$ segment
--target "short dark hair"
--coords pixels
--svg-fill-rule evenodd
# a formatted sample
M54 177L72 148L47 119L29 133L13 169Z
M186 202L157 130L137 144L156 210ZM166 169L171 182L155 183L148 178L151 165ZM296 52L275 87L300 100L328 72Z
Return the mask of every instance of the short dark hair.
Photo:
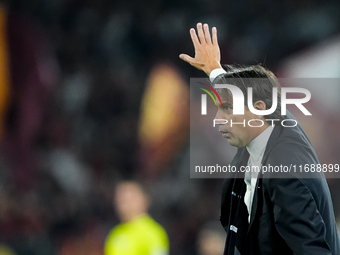
M286 118L281 115L281 87L275 75L269 70L260 65L243 66L239 65L225 65L224 68L226 73L222 74L215 78L213 84L231 84L236 86L241 89L245 98L244 102L247 107L247 88L252 86L253 90L253 103L262 100L265 104L268 110L272 105L272 88L277 86L278 90L278 95L277 108L272 114L266 115L266 119L277 119L282 120ZM231 92L227 89L217 89L218 94L225 93L231 97Z

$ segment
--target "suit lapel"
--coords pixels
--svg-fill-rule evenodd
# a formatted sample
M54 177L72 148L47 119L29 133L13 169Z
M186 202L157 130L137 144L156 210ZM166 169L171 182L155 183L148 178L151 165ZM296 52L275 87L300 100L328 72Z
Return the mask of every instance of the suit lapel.
M224 179L222 195L222 206L229 199L227 199L232 191L232 188L236 178L243 178L243 176L240 176L240 173L235 172L235 174ZM236 166L237 170L242 165L246 165L246 163L249 157L249 154L247 150L246 150L245 147L238 149L237 153L233 159L230 165L232 166ZM228 202L227 204L228 208L230 205Z
M250 219L248 233L254 221L258 206L259 202L259 194L257 194L261 191L262 181L262 176L263 175L259 174L255 188L257 189L255 190L254 194L252 206Z
M265 164L270 153L273 148L277 143L278 138L279 138L281 133L283 129L281 126L277 125L278 126L275 126L269 139L267 143L264 155L261 162L263 166Z

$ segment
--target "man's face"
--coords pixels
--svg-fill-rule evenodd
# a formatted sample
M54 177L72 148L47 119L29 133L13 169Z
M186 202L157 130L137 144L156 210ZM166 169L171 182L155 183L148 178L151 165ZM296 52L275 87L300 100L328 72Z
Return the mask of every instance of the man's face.
M245 107L244 115L233 115L232 102L229 97L224 94L225 93L220 93L222 104L222 106L219 101L220 100L216 100L217 104L217 113L214 119L224 119L228 121L228 123L218 125L219 129L223 136L227 139L229 144L236 147L242 147L248 145L258 134L259 128L249 126L248 121L252 119L259 119L254 114L249 111L247 107ZM215 124L218 124L217 120Z
M114 204L118 214L122 221L128 221L137 216L141 214L146 213L148 205L148 202L146 196L139 185L133 182L123 182L116 187L114 199Z

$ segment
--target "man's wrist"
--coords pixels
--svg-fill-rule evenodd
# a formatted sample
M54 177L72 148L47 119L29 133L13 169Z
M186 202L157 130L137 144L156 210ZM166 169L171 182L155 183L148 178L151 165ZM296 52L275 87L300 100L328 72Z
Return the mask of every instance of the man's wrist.
M212 70L209 75L209 78L211 82L213 82L215 78L222 74L226 73L226 71L222 68L217 68L213 70Z

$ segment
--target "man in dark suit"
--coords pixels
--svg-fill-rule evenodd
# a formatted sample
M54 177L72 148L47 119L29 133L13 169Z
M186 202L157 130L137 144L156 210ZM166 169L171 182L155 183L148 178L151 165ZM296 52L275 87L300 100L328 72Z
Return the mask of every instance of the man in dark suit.
M340 241L336 226L332 203L328 187L322 171L303 173L294 170L278 174L270 172L263 172L252 174L238 171L233 178L225 179L222 196L221 222L227 233L227 237L224 254L259 254L263 255L276 254L291 254L340 255ZM261 123L258 128L248 126L224 124L219 125L219 130L230 144L239 148L231 164L239 169L264 166L268 167L310 166L319 164L316 154L307 136L299 123L294 127L284 127L280 124L275 125L267 119L289 119L297 123L293 115L289 111L286 116L281 116L279 107L270 115L253 114L245 105L243 115L233 115L232 103L232 97L229 90L221 88L217 90L221 98L222 104L218 103L218 110L215 119L222 119L239 123L245 121L245 123L252 119L256 119ZM181 53L180 58L209 75L214 84L232 84L238 87L246 95L247 87L253 87L253 108L259 110L265 110L272 106L272 89L279 86L278 82L272 72L260 66L241 67L227 66L226 70L221 67L219 47L217 41L217 30L213 27L211 39L208 24L197 23L198 38L194 29L189 30L195 49L195 59ZM278 96L278 105L280 105L280 96Z

